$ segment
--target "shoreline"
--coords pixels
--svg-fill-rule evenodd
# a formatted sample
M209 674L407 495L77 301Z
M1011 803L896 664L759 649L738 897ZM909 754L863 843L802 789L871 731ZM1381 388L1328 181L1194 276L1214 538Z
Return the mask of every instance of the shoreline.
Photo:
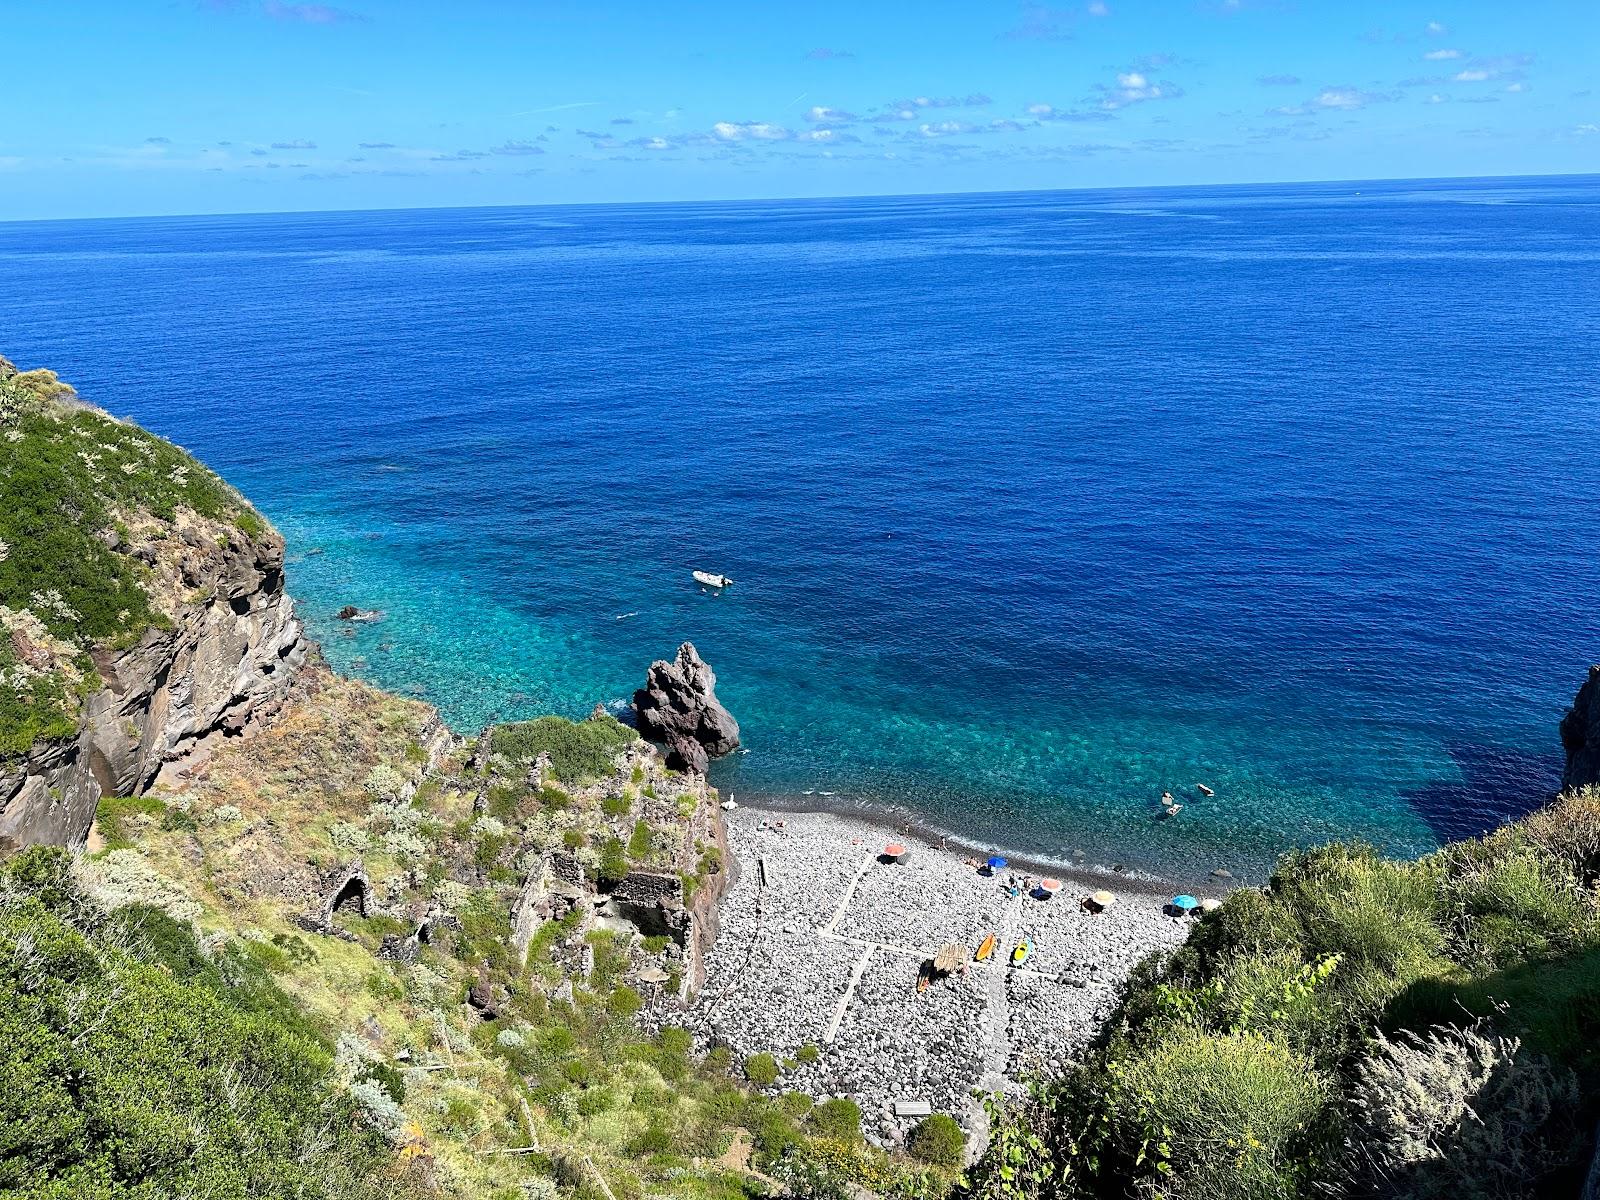
M1236 870L1220 877L1211 872L1157 872L1098 857L1088 845L1068 858L984 841L946 828L909 809L858 801L829 802L833 797L750 792L723 794L723 800L734 800L738 808L748 808L785 819L789 816L823 816L871 827L887 835L915 839L931 850L982 859L995 853L1007 858L1010 869L1059 879L1093 889L1109 885L1154 896L1170 896L1179 891L1207 889L1225 891L1257 881L1248 873Z

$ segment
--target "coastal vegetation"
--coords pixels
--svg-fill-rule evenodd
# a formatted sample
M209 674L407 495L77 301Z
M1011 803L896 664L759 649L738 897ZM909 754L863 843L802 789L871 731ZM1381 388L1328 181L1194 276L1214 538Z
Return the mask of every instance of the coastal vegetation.
M532 765L543 755L549 755L552 772L561 783L570 784L594 779L612 772L614 753L638 739L635 731L608 715L598 714L580 723L558 716L546 716L530 721L495 726L492 735L492 751L512 764Z
M1576 1176L1588 1166L1600 1069L1600 790L1583 787L1481 839L1456 843L1414 862L1388 861L1367 846L1336 844L1286 855L1264 889L1237 889L1167 960L1151 962L1134 978L1098 1047L1061 1079L1037 1082L1027 1098L999 1109L995 1142L971 1181L972 1195L1006 1197L1286 1200L1311 1196L1504 1198L1576 1193Z

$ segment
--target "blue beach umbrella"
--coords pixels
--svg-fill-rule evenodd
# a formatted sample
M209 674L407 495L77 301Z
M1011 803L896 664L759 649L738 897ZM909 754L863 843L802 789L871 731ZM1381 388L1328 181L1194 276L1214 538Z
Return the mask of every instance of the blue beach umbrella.
M1173 897L1169 906L1185 913L1191 912L1200 906L1200 901L1192 895L1184 894Z
M988 857L985 868L991 875L994 871L1005 868L1007 864L1007 859L1001 856L996 855Z

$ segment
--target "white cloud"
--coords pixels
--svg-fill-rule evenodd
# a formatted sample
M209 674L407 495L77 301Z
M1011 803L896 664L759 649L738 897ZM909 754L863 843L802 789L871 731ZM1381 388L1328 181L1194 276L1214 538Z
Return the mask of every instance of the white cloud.
M787 129L764 122L724 122L714 123L712 130L713 135L720 140L730 142L746 140L768 141L789 139L792 135Z
M1369 104L1398 99L1398 93L1381 93L1371 92L1348 86L1336 86L1323 88L1317 95L1298 105L1277 106L1268 110L1268 115L1281 116L1313 116L1325 112L1348 112L1363 108Z
M1522 82L1518 81L1510 84L1504 90L1509 93L1520 93L1526 91L1526 85Z
M1096 90L1102 94L1098 106L1105 111L1112 111L1132 104L1153 100L1175 98L1183 94L1181 89L1171 83L1151 81L1145 73L1136 69L1117 73L1115 86L1096 85Z
M1456 82L1482 82L1491 78L1492 72L1484 69L1467 69L1459 72L1452 78Z
M1438 93L1432 93L1429 97L1427 102L1430 104L1439 104L1444 102L1444 97Z
M1091 0L1086 9L1090 16L1103 17L1109 15L1110 10L1108 5L1102 0Z
M1026 110L1027 114L1037 117L1047 117L1053 114L1056 110L1052 105L1043 103L1035 103L1027 106Z
M1425 28L1426 33L1431 36L1442 36L1448 33L1448 28L1442 23L1436 20L1428 22Z
M1580 136L1584 136L1596 134L1600 134L1600 124L1590 123L1583 123L1575 127L1574 133Z
M1463 51L1451 48L1428 51L1422 57L1428 61L1439 61L1454 60L1463 57Z
M805 115L804 120L816 124L843 125L857 120L855 114L827 106L815 105L810 108Z
M1322 91L1315 99L1316 106L1327 109L1350 110L1362 107L1365 102L1360 92L1354 89L1330 88Z

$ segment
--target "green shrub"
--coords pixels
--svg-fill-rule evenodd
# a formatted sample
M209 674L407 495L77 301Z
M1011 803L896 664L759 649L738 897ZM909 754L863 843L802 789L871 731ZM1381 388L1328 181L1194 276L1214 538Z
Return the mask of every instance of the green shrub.
M861 1140L861 1110L854 1101L841 1097L828 1099L815 1106L811 1113L809 1121L814 1132L821 1136L844 1142L855 1142Z
M601 847L597 876L600 883L606 886L615 886L625 878L629 870L628 858L621 840L617 838L608 838Z
M1562 863L1586 887L1592 887L1600 876L1600 786L1593 785L1567 790L1553 802L1491 836L1488 841L1493 842L1508 839L1540 849Z
M627 848L628 857L635 861L645 861L651 854L653 842L652 831L648 823L641 819L636 822L629 840Z
M1488 970L1503 969L1529 959L1565 952L1596 937L1596 908L1565 865L1542 850L1512 847L1497 853L1458 857L1465 859L1453 873L1447 891L1455 911L1455 957L1471 968Z
M779 1075L779 1068L775 1058L771 1053L761 1052L746 1058L743 1065L744 1075L750 1082L760 1087L769 1087L776 1083Z
M7 502L0 506L0 540L8 549L0 559L0 606L34 611L52 633L85 649L98 644L127 645L151 624L163 624L143 586L144 567L100 535L114 531L113 512L145 512L170 523L181 506L207 518L231 520L245 537L259 537L266 523L222 480L177 447L152 434L93 409L71 406L72 391L47 372L15 373L0 367L0 422L8 435L0 439L0 474ZM8 742L21 737L8 723L0 725ZM51 597L52 603L35 603L35 594Z
M1314 961L1337 955L1341 964L1334 983L1354 1022L1361 1025L1374 1021L1385 1005L1410 983L1450 970L1441 920L1442 864L1432 858L1409 864L1384 860L1371 847L1335 844L1304 853L1287 856L1270 883L1275 898L1294 912L1303 930L1307 959Z
M814 1044L808 1043L801 1046L797 1051L795 1057L800 1064L807 1065L815 1064L820 1059L820 1048Z
M4 629L0 627L0 761L23 755L35 742L62 740L70 737L77 731L76 698L70 695L63 677L53 671L25 677L18 669L21 661Z
M959 1124L954 1118L942 1113L935 1113L919 1122L908 1137L907 1146L912 1155L920 1161L945 1169L954 1169L961 1166L965 1150L965 1136Z
M677 1137L669 1123L658 1117L652 1121L632 1142L629 1147L630 1153L640 1156L650 1156L671 1152L677 1144Z
M784 1093L778 1099L779 1106L784 1113L792 1119L799 1120L809 1115L815 1106L813 1099L805 1093L792 1090Z
M1335 1093L1309 1059L1260 1034L1242 1033L1214 1036L1191 1030L1175 1033L1112 1063L1112 1115L1123 1156L1134 1161L1152 1160L1197 1194L1246 1198L1297 1195L1309 1131Z
M397 1104L403 1103L406 1096L406 1089L403 1076L391 1063L374 1061L366 1063L356 1077L357 1083L364 1080L374 1082Z
M613 771L616 753L637 739L635 731L608 716L591 718L577 723L554 715L531 721L497 726L492 733L492 751L516 763L531 764L542 754L549 753L553 775L563 783L572 784L609 775Z

